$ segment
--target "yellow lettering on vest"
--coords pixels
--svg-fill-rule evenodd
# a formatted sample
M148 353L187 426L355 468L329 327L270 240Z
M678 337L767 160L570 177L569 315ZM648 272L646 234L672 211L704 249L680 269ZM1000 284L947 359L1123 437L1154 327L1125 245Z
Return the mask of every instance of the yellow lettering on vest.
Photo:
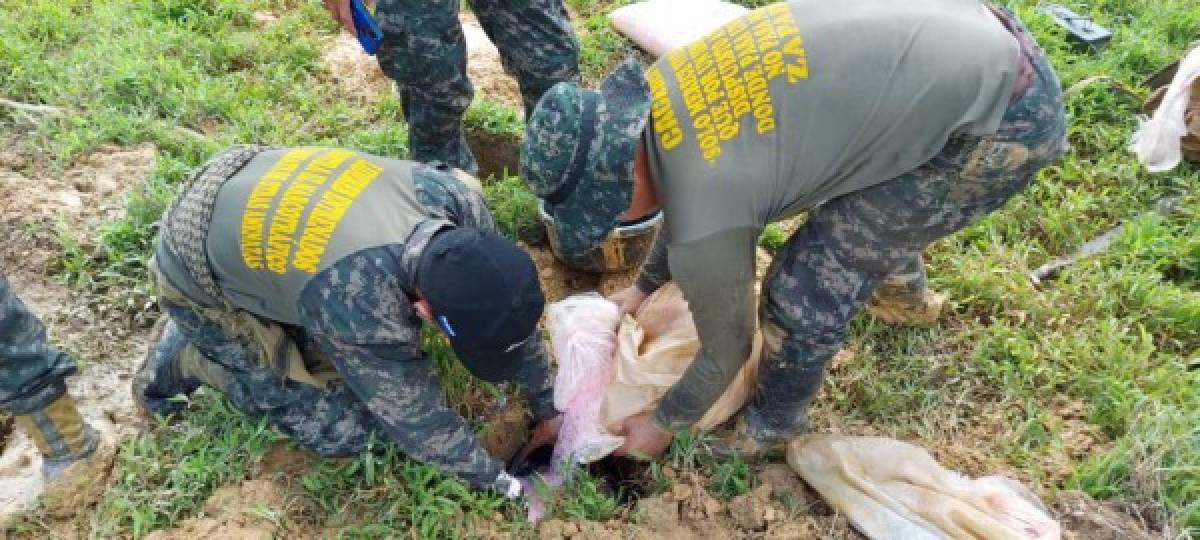
M264 268L263 236L266 215L285 180L297 169L302 162L317 152L319 148L312 147L296 148L286 153L262 176L258 179L247 200L244 208L239 231L240 247L243 263L249 269L255 270Z
M362 192L379 177L384 168L363 158L355 161L337 178L311 211L300 238L292 264L293 268L304 272L315 273L327 246L336 228L348 209Z
M314 160L296 176L283 194L272 218L267 238L266 265L268 270L277 274L285 274L290 256L294 237L304 212L314 194L327 180L332 171L353 155L352 151L341 149L331 149Z

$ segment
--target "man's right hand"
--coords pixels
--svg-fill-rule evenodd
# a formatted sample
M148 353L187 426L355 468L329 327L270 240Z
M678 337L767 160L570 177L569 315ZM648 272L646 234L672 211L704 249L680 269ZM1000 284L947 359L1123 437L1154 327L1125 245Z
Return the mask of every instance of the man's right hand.
M351 0L323 0L324 5L333 17L335 21L339 22L351 35L357 37L357 33L354 25L351 7ZM370 6L374 4L374 0L365 0L365 5Z
M637 311L648 296L645 292L641 291L636 285L632 285L627 288L617 292L607 298L618 306L621 318L626 314L633 314Z

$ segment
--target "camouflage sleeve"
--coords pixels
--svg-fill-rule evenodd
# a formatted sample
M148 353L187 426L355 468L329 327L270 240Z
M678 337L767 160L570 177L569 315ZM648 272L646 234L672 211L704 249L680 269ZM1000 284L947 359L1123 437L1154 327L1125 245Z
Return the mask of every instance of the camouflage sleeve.
M553 401L553 383L550 373L549 363L540 331L535 328L534 332L521 346L525 360L522 370L517 376L517 382L521 387L522 393L529 405L533 420L537 422L557 414Z
M683 375L664 396L653 418L659 425L674 431L686 429L700 419L725 390L745 361L752 348L756 320L754 307L755 253L756 232L752 230L735 229L707 237L700 241L672 246L670 266L692 313L700 342L700 348L695 358Z
M318 341L350 388L377 418L382 429L403 452L412 458L435 465L443 472L457 476L477 488L490 488L504 469L503 464L493 458L484 450L463 418L447 406L433 364L420 352L405 344L355 344L319 335Z
M651 250L642 264L636 282L638 289L646 294L650 294L672 279L668 261L668 252L666 235L660 231L656 238Z
M40 409L54 401L66 392L64 378L75 373L77 369L74 360L65 353L48 346L44 326L15 294L5 277L0 273L0 408L16 415L23 415Z
M299 307L302 323L322 348L355 395L361 399L378 420L380 428L403 451L410 456L437 466L444 472L458 476L477 488L493 487L504 465L488 455L478 442L464 419L447 406L433 364L419 349L421 322L405 295L401 282L399 255L387 246L362 251L344 259L313 278L302 294Z
M496 227L492 216L486 205L478 180L466 173L440 163L430 165L422 164L413 164L413 180L419 201L438 217L448 220L460 227L477 228L495 232Z

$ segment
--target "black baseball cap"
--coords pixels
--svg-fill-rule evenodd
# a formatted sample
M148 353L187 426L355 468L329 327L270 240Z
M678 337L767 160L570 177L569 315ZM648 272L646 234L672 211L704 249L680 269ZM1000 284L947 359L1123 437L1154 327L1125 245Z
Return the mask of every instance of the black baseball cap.
M429 242L418 264L416 282L419 293L429 304L436 323L449 340L454 351L466 368L479 378L491 382L511 381L522 368L521 345L532 336L543 309L545 300L538 280L537 270L529 255L508 240L492 232L468 228L450 228L437 233Z

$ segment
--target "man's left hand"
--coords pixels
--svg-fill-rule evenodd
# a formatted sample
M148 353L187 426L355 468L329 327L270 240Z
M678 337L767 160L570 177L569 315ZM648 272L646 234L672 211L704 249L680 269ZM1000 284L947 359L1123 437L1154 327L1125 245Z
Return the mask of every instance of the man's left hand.
M648 412L629 417L623 423L621 435L625 436L625 443L614 452L619 455L643 459L652 459L661 456L669 445L673 437L672 433L659 427L651 418L652 412Z

